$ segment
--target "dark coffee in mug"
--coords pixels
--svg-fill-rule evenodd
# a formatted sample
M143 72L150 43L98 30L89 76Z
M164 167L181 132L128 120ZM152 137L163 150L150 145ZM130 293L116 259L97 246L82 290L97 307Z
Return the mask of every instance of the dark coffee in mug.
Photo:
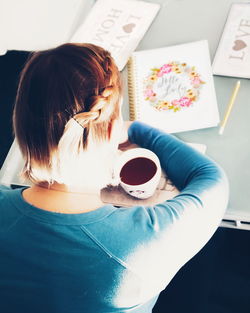
M123 183L130 185L140 185L145 183L149 181L155 174L157 170L157 167L155 163L151 160L145 157L138 157L128 161L122 168L120 172L120 178Z

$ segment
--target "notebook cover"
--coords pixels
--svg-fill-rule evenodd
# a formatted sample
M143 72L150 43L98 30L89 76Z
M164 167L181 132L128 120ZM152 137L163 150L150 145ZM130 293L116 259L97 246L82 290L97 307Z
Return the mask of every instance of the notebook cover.
M250 3L234 3L231 7L219 44L214 58L213 65L213 73L216 75L228 76L235 77L250 78Z
M142 121L151 125L162 129L170 133L174 133L204 128L217 126L219 122L219 115L211 67L208 45L206 40L174 46L142 51L138 51L133 53L129 61L128 70L128 81L130 112L130 118Z
M87 43L91 43L102 47L110 51L119 69L122 70L126 64L131 54L135 49L140 41L141 40L159 11L160 5L158 4L148 2L132 0L98 0L88 15L86 19L78 29L71 39L70 42Z

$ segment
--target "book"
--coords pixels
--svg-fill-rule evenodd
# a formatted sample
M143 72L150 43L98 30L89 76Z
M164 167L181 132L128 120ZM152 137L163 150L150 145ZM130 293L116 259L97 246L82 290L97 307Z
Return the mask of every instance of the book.
M114 59L119 69L122 70L126 64L131 54L135 49L156 16L160 8L159 4L142 1L132 0L98 0L93 7L83 23L80 26L70 40L70 42L77 43L91 43L102 47L109 51Z
M233 3L232 5L225 25L223 31L214 59L213 64L213 73L216 75L228 76L235 77L250 78L250 66L249 68L250 60L250 3Z
M174 133L217 126L219 122L219 115L209 54L208 42L205 40L195 42L149 50L137 51L133 53L128 63L128 85L130 116L130 120L140 120L152 126L157 127L169 133Z

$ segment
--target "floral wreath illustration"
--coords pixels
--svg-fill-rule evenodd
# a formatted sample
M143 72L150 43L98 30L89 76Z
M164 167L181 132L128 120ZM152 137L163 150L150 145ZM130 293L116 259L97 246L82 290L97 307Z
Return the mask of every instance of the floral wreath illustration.
M144 87L143 91L144 99L150 103L156 110L161 111L168 111L177 112L182 109L190 107L195 102L198 100L199 94L202 84L206 83L201 79L200 75L196 70L194 66L189 66L185 63L175 62L171 62L163 65L159 68L153 68L149 74L144 81ZM184 75L187 77L190 84L190 88L186 90L184 95L182 95L179 99L167 100L157 99L157 94L154 90L154 85L158 79L168 74L173 73L177 75Z

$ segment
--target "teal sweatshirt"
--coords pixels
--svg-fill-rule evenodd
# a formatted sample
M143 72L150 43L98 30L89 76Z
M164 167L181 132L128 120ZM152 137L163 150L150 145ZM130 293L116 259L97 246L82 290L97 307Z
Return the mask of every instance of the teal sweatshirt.
M66 214L49 212L30 205L22 198L22 189L12 189L0 186L0 312L5 313L145 313L151 312L159 294L168 284L181 267L197 253L209 240L219 225L225 211L228 200L228 182L224 172L214 161L196 151L173 136L138 122L134 122L129 129L129 140L158 154L162 167L176 187L180 190L180 194L173 199L151 206L135 206L131 208L117 207L110 204L101 207L94 211L78 214ZM86 209L83 202L81 208Z

